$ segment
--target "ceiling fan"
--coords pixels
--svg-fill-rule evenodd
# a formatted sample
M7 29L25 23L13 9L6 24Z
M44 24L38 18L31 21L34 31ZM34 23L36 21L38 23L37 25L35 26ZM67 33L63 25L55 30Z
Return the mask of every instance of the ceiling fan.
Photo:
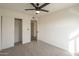
M40 11L46 12L50 12L47 10L41 8L43 8L49 4L50 3L44 3L43 5L39 6L41 4L37 3L36 4L34 3L29 3L36 9L25 9L26 11L31 10L35 10L37 15L39 12L40 14Z

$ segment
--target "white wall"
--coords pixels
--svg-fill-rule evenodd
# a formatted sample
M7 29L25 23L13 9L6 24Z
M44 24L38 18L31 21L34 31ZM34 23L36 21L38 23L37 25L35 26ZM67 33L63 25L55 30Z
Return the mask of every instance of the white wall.
M12 17L4 16L2 18L2 49L8 48L14 46L14 19Z
M38 24L38 39L48 43L52 45L54 45L60 48L67 50L69 49L69 43L71 39L70 37L72 33L72 35L74 35L73 32L78 31L79 31L79 14L76 13L79 13L79 12L76 12L76 10L72 8L70 9L65 9L55 12L52 13L45 16L39 17ZM77 34L79 34L78 32Z
M22 42L23 44L26 43L30 42L30 25L31 16L28 15L21 12L11 10L5 9L1 9L0 7L0 15L3 16L3 21L2 19L3 23L2 25L3 27L3 31L2 36L3 34L2 39L2 47L3 49L11 47L15 46L14 45L14 18L17 18L22 19L22 40L23 38ZM28 28L29 30L27 30Z
M0 51L1 49L1 15L0 17Z

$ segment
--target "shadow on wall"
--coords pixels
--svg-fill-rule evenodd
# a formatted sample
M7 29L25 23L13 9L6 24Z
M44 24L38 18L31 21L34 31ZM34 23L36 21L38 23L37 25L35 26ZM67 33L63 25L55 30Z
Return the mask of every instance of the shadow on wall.
M69 39L69 51L72 55L76 55L79 54L79 30L76 30L70 34Z

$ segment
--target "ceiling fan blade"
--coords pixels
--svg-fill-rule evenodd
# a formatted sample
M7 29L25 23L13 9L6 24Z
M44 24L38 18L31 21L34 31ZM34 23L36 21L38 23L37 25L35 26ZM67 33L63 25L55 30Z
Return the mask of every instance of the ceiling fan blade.
M29 3L35 8L37 8L34 3Z
M48 5L49 4L51 3L46 3L39 7L40 9Z
M40 9L40 11L49 12L48 10Z
M24 9L28 11L29 10L37 10L35 9Z

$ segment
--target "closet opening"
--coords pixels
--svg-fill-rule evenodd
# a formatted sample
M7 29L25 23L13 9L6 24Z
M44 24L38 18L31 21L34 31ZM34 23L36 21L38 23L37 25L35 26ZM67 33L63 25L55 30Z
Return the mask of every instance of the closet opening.
M16 18L15 19L15 38L14 43L15 45L20 44L22 44L22 19Z

